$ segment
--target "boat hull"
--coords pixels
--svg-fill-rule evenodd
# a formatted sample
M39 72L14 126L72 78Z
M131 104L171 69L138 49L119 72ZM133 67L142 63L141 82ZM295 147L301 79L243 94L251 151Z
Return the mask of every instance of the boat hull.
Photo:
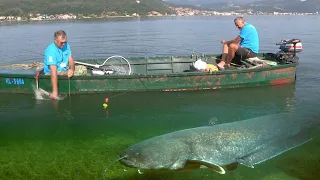
M216 90L214 89L235 88L276 85L283 84L294 83L296 79L296 64L289 64L285 65L263 68L238 70L234 70L213 72L186 72L167 74L149 74L141 75L137 74L129 75L107 76L73 76L70 80L64 76L59 76L58 86L59 88L59 94L79 94L98 93L115 92L138 91L163 91L167 92L174 91ZM50 92L52 88L50 76L39 76L38 80L36 80L35 75L13 74L2 74L0 76L0 92L13 93L34 93L33 88L38 86L38 87Z

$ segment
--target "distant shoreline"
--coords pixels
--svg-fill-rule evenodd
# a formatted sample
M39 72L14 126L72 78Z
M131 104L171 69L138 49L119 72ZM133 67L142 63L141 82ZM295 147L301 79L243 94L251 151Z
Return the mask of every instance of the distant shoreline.
M31 22L50 21L57 21L76 20L89 20L108 19L114 19L119 18L123 19L128 18L138 18L167 17L199 17L218 16L226 16L224 17L231 16L315 16L320 15L320 14L316 13L292 13L266 14L240 14L236 13L234 14L227 14L207 15L171 15L151 16L114 16L94 17L84 17L80 18L78 17L68 18L62 19L64 18L57 18L47 19L49 18L41 19L29 19L16 17L12 16L7 16L11 18L5 19L1 19L0 17L0 23L3 22Z

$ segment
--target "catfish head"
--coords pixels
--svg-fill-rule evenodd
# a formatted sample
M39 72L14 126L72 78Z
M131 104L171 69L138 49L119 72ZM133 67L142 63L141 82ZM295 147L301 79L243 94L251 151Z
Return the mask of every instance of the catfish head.
M179 139L174 139L166 135L150 138L149 140L143 141L128 148L119 154L120 161L123 165L140 169L169 169L171 170L183 168L184 164L188 158L189 150L188 146L183 140Z

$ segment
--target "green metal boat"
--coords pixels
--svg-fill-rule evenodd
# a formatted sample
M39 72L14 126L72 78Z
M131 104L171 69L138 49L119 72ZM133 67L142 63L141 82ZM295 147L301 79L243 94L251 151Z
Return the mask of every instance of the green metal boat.
M302 51L302 46L299 40L294 39L292 40L282 40L280 44L280 51L275 53L260 53L255 59L234 59L232 65L229 69L218 71L215 69L200 69L195 66L196 62L201 62L207 65L216 65L220 55L214 55L194 54L186 56L150 57L139 57L125 58L121 56L112 56L107 59L93 60L80 60L75 63L84 66L85 66L87 71L84 75L74 76L70 79L65 76L59 76L58 86L59 94L72 94L117 92L138 91L177 91L208 90L260 86L276 85L290 83L294 83L296 79L296 70L299 59L296 53ZM51 80L49 75L43 75L34 66L28 69L20 67L21 68L0 68L0 92L13 93L34 93L34 88L41 88L51 93Z

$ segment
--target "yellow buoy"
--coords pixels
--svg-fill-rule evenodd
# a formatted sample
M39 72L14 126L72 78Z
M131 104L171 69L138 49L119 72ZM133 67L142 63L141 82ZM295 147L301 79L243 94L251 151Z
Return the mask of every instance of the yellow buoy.
M108 104L104 103L103 106L105 108L109 107L108 106Z

